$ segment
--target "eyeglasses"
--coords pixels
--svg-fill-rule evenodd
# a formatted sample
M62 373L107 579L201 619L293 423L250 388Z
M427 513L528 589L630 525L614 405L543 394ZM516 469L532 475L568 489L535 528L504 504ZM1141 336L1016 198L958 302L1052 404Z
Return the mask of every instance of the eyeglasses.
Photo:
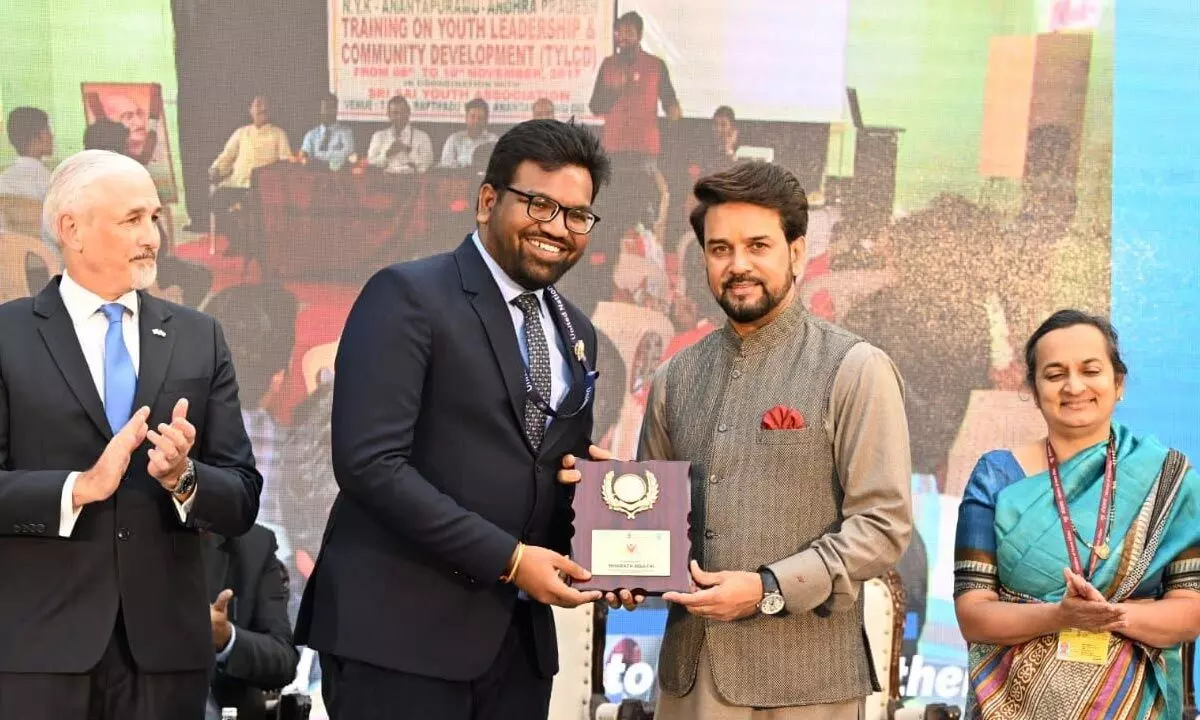
M527 213L530 218L539 222L551 222L558 216L561 210L565 212L565 226L569 232L579 234L588 234L601 218L588 210L580 208L567 208L551 198L541 195L524 192L511 186L506 186L506 189L526 200Z

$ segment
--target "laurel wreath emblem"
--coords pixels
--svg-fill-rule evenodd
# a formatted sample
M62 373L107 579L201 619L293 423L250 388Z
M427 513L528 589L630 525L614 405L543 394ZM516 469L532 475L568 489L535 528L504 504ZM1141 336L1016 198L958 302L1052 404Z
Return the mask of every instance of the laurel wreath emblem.
M634 519L638 513L652 509L659 496L659 484L654 474L646 470L645 477L646 492L642 497L632 502L625 502L617 496L614 490L616 475L614 471L610 471L605 475L601 490L602 499L611 510L625 514L628 519Z

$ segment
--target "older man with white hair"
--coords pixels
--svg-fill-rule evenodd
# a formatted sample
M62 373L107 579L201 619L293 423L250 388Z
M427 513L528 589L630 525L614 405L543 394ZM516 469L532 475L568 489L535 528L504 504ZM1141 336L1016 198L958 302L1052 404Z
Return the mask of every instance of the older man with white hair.
M108 151L86 150L69 158L52 174L42 220L62 252L66 270L37 295L0 305L0 579L0 717L28 720L201 719L204 715L208 671L214 661L200 532L236 537L250 528L257 513L261 481L242 422L234 370L221 328L211 317L146 294L156 275L158 196L149 172L135 160Z

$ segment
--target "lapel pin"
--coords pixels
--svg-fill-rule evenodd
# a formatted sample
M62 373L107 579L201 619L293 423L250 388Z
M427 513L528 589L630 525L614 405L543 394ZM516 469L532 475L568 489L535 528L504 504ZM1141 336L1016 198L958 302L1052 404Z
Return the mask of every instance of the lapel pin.
M585 359L585 346L583 341L580 340L575 343L574 348L574 353L576 357L579 362L583 362Z
M165 331L160 328L152 328L151 333L159 337L166 337Z

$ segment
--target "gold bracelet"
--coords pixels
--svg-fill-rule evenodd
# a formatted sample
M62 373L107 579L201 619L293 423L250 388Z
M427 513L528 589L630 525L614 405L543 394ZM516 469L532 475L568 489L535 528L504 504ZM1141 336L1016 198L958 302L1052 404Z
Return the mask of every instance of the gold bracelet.
M504 583L512 583L516 575L523 556L523 552L525 547L524 543L519 542L514 554L511 570L507 575L501 578Z

